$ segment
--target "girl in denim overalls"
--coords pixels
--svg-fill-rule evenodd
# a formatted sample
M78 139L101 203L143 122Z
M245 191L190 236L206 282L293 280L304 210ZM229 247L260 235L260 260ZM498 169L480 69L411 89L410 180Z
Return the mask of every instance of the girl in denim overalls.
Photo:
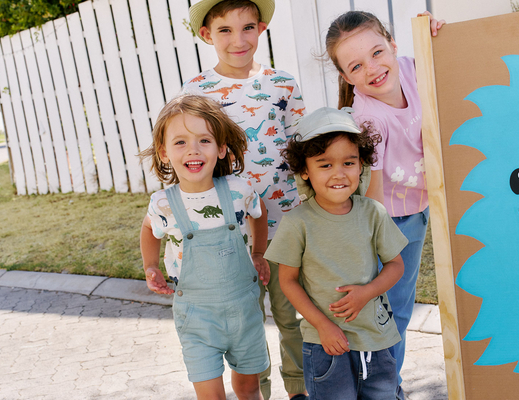
M152 195L147 215L144 219L141 231L141 249L148 288L160 294L176 294L173 309L175 324L181 344L189 380L193 383L198 399L226 399L222 377L224 355L232 370L232 385L238 399L262 399L259 387L259 374L269 366L264 328L258 301L259 294L258 277L266 285L270 276L268 265L263 256L267 246L267 214L263 202L247 180L233 176L233 168L243 173L243 152L248 148L245 133L225 114L220 105L207 97L189 95L176 98L169 102L160 113L153 131L153 144L140 155L142 159L151 161L151 167L162 182L173 185ZM165 258L166 268L176 290L169 288L159 268L160 238L168 236ZM252 256L248 252L247 220L252 234Z

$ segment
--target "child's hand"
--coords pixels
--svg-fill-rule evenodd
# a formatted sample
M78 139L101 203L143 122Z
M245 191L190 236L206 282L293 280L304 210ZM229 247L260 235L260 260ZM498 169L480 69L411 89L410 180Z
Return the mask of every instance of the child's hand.
M350 351L349 347L349 343L341 328L339 327L330 320L328 324L319 328L318 331L321 343L326 353L330 355L341 355L345 353Z
M259 275L259 279L262 281L263 285L267 285L270 279L270 267L267 260L263 258L263 255L259 253L252 253L251 256L253 263L254 266Z
M336 291L341 292L347 292L346 296L334 303L330 304L329 309L330 311L335 312L334 317L346 317L345 322L350 322L354 320L362 309L371 298L371 294L366 286L352 285L348 285L336 288Z
M165 294L169 295L175 292L167 284L162 273L159 268L153 267L148 267L145 272L147 285L150 290L159 294Z
M437 35L438 30L445 24L446 24L446 21L442 19L443 20L436 20L429 11L424 11L424 12L417 15L418 17L423 16L429 16L430 18L431 34L433 37Z

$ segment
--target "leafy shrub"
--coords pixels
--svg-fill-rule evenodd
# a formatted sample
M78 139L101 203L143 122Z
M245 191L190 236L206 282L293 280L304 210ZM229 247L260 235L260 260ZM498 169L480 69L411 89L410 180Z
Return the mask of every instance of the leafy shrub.
M34 27L40 26L49 21L78 11L78 3L83 0L0 0L0 37L13 34Z

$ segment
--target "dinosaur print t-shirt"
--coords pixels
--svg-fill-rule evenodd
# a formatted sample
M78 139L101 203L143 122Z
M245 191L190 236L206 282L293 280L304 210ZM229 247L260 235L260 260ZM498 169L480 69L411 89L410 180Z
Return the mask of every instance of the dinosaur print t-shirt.
M160 190L151 195L148 212L154 236L160 239L167 236L164 261L168 274L174 282L178 282L182 265L183 237L170 208L165 190ZM187 193L180 190L181 197L194 230L217 228L225 224L222 208L215 187L207 191L199 193ZM254 190L249 180L230 175L226 176L233 200L233 204L240 230L245 242L248 243L247 214L258 219L261 215L261 207L258 194Z
M242 176L249 179L265 203L268 213L269 239L272 239L284 212L290 210L300 203L293 174L279 152L285 148L287 139L295 133L299 119L305 114L305 107L297 84L293 76L283 71L262 67L256 75L247 79L233 79L218 74L213 69L205 71L184 83L184 93L203 95L210 97L223 105L226 112L247 133L248 149L245 154L245 169Z

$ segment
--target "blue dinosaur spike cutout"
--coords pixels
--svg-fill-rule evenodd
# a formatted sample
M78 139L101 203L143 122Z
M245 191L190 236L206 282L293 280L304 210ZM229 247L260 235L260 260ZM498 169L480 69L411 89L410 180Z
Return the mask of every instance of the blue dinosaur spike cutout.
M476 192L484 196L467 210L457 225L456 234L471 236L486 246L474 254L465 262L457 276L456 283L460 288L483 300L478 316L464 340L477 341L491 339L482 356L476 361L475 365L492 366L519 362L519 347L517 343L519 328L519 319L516 315L519 290L519 196L515 191L519 182L519 55L509 55L502 57L510 72L510 86L482 86L465 98L479 106L482 116L471 119L462 124L452 135L450 145L458 144L475 148L484 154L486 158L471 170L463 182L460 190ZM519 363L513 371L519 374Z

